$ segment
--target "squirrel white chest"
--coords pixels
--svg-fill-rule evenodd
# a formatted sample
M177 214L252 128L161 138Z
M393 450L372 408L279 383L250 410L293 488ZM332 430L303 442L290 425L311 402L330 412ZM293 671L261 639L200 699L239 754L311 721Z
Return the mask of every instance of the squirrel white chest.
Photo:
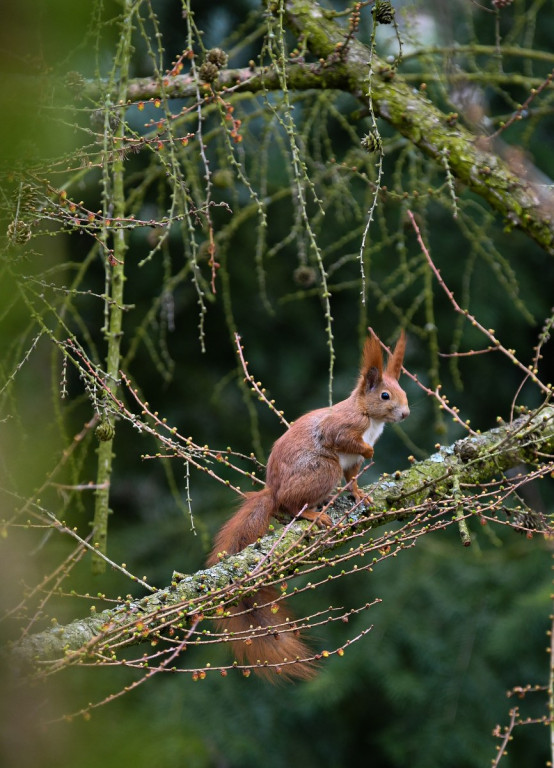
M365 442L370 445L373 446L383 431L385 422L371 419L369 426L363 434L362 437ZM340 465L343 470L347 469L361 461L363 457L359 454L353 454L339 453L339 461Z

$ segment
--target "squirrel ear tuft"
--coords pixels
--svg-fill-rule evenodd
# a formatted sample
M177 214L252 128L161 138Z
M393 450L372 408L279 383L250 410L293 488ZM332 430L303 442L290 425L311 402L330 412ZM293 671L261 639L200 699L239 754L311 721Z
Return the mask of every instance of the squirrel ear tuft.
M377 337L372 330L371 335L367 337L364 345L361 368L361 375L364 377L368 377L371 369L375 368L379 377L382 377L383 364L382 351Z
M401 372L406 343L406 338L404 330L402 330L393 352L389 359L386 369L386 373L398 380Z

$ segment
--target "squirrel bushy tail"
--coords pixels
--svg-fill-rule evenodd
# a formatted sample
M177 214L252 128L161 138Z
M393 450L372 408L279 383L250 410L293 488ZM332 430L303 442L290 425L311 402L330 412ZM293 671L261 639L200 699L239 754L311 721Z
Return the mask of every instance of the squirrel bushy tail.
M266 488L261 491L246 493L244 502L233 516L225 523L216 536L213 549L207 561L208 566L216 564L220 558L220 554L235 554L256 541L267 533L273 510L273 503L270 491Z
M244 598L237 604L226 609L229 615L217 622L218 626L232 641L233 651L238 661L253 666L256 673L272 682L276 681L276 673L283 679L308 679L315 674L314 665L309 662L287 663L310 655L309 649L300 639L282 600L277 602L279 592L271 587L263 587L254 594ZM221 554L235 554L267 533L274 506L272 495L268 488L261 491L248 493L245 500L239 509L221 529L216 537L213 549L207 561L208 567L218 562Z

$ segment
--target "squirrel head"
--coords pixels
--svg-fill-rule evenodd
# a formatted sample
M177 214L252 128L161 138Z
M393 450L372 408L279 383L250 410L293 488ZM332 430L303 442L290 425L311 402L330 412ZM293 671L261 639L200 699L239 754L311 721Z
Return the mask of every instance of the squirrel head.
M406 342L405 334L402 330L393 352L390 356L386 368L383 370L383 359L380 342L374 332L366 339L363 352L360 374L357 390L358 396L364 400L364 408L373 420L389 422L399 422L406 418L410 412L406 394L398 382L399 377L401 372Z

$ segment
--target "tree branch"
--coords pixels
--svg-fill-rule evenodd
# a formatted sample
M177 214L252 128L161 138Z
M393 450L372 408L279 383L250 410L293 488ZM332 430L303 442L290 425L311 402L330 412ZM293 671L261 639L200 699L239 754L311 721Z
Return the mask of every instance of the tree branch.
M225 95L236 93L249 93L254 94L264 91L280 90L281 84L279 74L271 67L244 67L221 70L217 78L211 85L205 84L204 95L211 95L212 89ZM161 80L155 77L134 78L127 83L126 100L133 103L158 98L164 95L169 99L187 99L196 98L198 94L198 82L192 75L168 75ZM347 84L344 73L335 67L330 67L323 71L319 65L309 64L291 64L286 68L288 85L291 89L300 91L333 89L346 90ZM80 99L88 99L95 102L105 94L107 85L104 81L89 80L84 82L76 96Z
M328 62L336 60L340 51L339 61L334 66L343 71L349 86L348 90L366 104L370 98L375 112L426 154L443 166L445 158L452 174L485 200L504 217L510 226L517 226L540 245L549 253L554 253L554 200L537 186L529 183L492 152L485 137L477 137L458 124L452 125L452 118L436 108L422 93L416 92L382 60L356 39L350 40L346 56L341 49L348 34L336 22L328 18L315 0L287 0L287 22L296 35L302 36L313 55ZM372 65L371 92L368 93L369 61Z
M151 642L158 632L171 626L194 628L203 617L216 613L222 596L229 600L231 589L252 591L260 583L252 573L262 562L276 564L280 574L283 560L294 548L300 553L296 563L301 563L302 549L297 545L306 536L307 522L293 522L285 531L273 532L254 545L208 569L186 576L175 574L171 585L139 600L128 599L116 607L62 626L55 626L35 635L25 637L11 648L12 661L20 668L48 671L59 666L101 656L105 661L109 640L113 643L115 635L119 647ZM345 520L359 532L385 526L396 520L440 510L442 501L456 505L455 516L459 517L460 487L469 486L473 489L496 478L508 469L521 464L536 464L538 459L546 464L545 455L554 455L554 406L546 406L531 415L523 415L510 424L504 424L485 433L462 439L394 476L383 475L378 481L364 489L372 499L369 509L360 510L343 496L329 511L336 526L331 532L340 533ZM320 542L311 540L317 559L344 543L342 538L322 533ZM453 501L453 488L458 490Z

